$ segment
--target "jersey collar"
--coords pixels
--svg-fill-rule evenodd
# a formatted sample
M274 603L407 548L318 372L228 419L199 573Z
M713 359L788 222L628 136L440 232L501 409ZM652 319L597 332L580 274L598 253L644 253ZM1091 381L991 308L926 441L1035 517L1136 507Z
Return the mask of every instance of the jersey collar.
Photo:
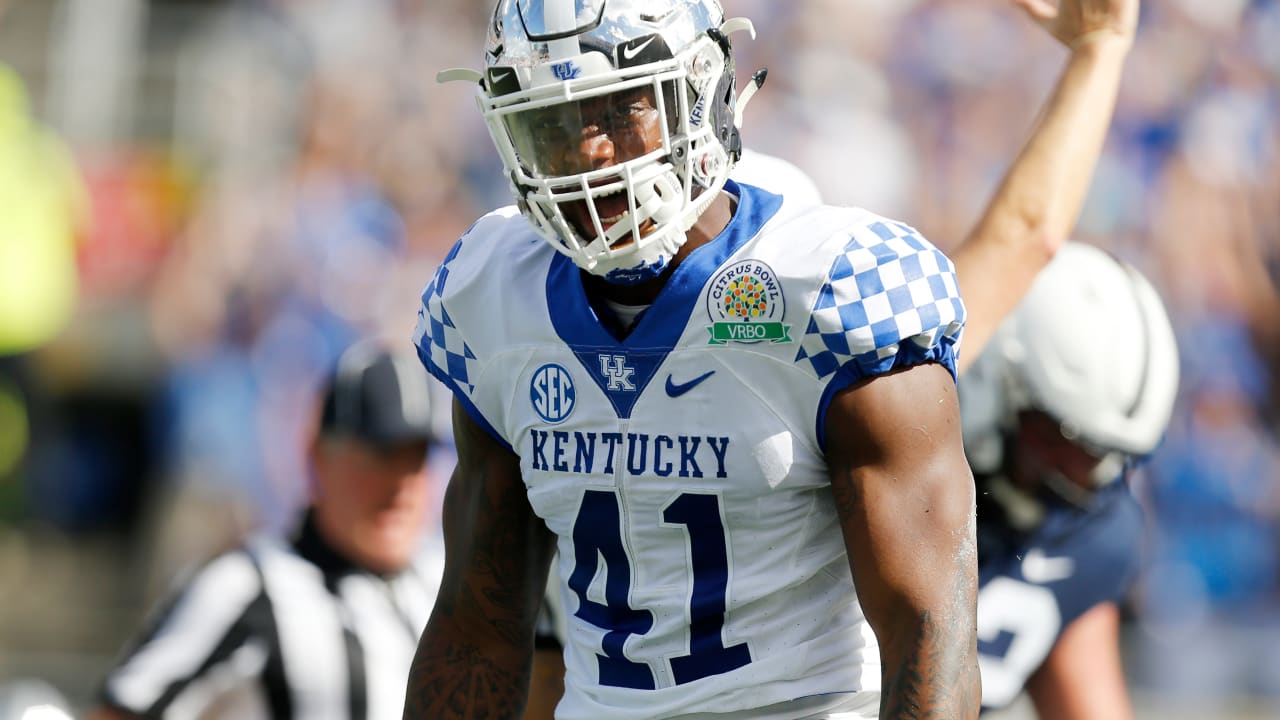
M608 331L588 301L579 269L567 256L557 253L549 269L546 289L549 312L555 332L572 350L592 378L609 397L620 417L628 417L636 400L683 334L707 282L716 271L746 243L776 214L782 203L782 197L749 185L739 185L730 179L724 189L739 200L731 220L716 238L689 254L674 271L654 302L626 337L619 340ZM613 383L614 389L610 390L609 375L605 368L627 369L628 384Z

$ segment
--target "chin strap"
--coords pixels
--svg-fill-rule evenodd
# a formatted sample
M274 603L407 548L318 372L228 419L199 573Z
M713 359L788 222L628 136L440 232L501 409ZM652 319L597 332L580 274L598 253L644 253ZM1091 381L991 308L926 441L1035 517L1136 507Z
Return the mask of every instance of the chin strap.
M680 183L670 171L650 181L635 187L636 210L626 220L608 229L603 237L608 246L629 235L638 234L638 227L649 218L664 228L642 239L646 246L632 257L636 264L628 268L609 267L611 258L607 255L599 258L591 267L582 266L585 270L625 284L643 281L661 273L686 241L686 234L717 197L727 175L713 189L709 188L700 195L681 213L682 200ZM600 273L600 264L610 268ZM652 272L645 272L643 268L652 268Z
M1054 469L1047 469L1039 478L1040 485L1055 496L1080 509L1086 509L1091 505L1094 495L1094 489L1081 487L1060 472Z
M757 91L761 88L767 78L768 72L768 68L759 68L752 76L747 85L739 95L734 113L734 124L739 130L742 126L744 111L749 102Z
M1091 479L1096 487L1102 487L1121 478L1129 467L1129 456L1121 452L1114 451L1106 453L1091 473Z

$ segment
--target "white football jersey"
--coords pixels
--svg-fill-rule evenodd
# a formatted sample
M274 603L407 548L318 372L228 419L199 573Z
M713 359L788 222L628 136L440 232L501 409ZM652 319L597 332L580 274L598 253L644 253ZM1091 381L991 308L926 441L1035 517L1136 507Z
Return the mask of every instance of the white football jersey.
M558 539L558 570L568 622L566 689L556 717L639 719L718 713L791 717L876 705L880 671L875 639L857 602L823 453L825 412L834 393L862 379L906 365L936 360L952 370L964 314L950 261L909 227L862 210L789 203L756 187L726 185L740 199L732 221L717 239L690 254L624 340L618 340L599 322L586 297L578 268L539 237L513 207L482 217L454 247L425 291L414 341L427 368L451 388L474 420L520 457L530 503Z

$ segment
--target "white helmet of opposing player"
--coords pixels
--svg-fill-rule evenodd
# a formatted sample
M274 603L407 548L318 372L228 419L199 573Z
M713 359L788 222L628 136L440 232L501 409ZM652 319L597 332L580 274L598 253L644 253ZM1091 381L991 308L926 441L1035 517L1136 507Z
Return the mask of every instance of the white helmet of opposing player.
M718 0L499 0L493 16L477 98L521 208L542 237L584 269L615 282L636 283L659 274L685 241L685 234L721 189L740 150L738 126L748 92L738 101L728 34L752 28L744 19L726 21ZM622 115L636 90L644 91L659 115L660 146L630 153L613 135L625 132L626 117L596 121L599 103L618 105ZM615 147L607 164L566 159L594 132L610 137ZM472 79L465 71L446 71L440 79Z
M1178 352L1171 323L1156 291L1138 271L1096 247L1068 242L1040 275L1013 315L1006 320L960 384L962 414L967 453L978 472L993 472L1004 459L1003 443L1022 410L1039 410L1061 423L1061 434L1102 459L1092 477L1098 486L1118 479L1128 458L1146 455L1156 448L1170 420L1178 383Z

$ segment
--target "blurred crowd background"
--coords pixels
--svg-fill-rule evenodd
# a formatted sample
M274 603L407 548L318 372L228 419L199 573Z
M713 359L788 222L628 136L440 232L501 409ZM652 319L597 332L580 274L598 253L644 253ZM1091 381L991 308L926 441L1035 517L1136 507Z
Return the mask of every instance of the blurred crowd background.
M37 677L83 708L108 662L175 575L257 527L284 531L307 486L302 443L320 375L351 340L375 335L407 348L421 290L435 264L476 216L509 200L501 169L465 84L435 85L437 69L477 66L490 3L476 0L0 0L0 682ZM1112 132L1076 236L1132 261L1157 283L1176 325L1184 364L1182 390L1170 435L1136 483L1150 514L1146 567L1127 607L1125 654L1143 717L1280 717L1280 0L1147 0ZM1004 0L724 0L729 14L752 17L761 36L737 39L740 78L765 65L770 78L748 111L744 137L756 149L788 158L812 175L830 200L906 219L945 250L962 239L1022 141L1065 58L1065 51Z

